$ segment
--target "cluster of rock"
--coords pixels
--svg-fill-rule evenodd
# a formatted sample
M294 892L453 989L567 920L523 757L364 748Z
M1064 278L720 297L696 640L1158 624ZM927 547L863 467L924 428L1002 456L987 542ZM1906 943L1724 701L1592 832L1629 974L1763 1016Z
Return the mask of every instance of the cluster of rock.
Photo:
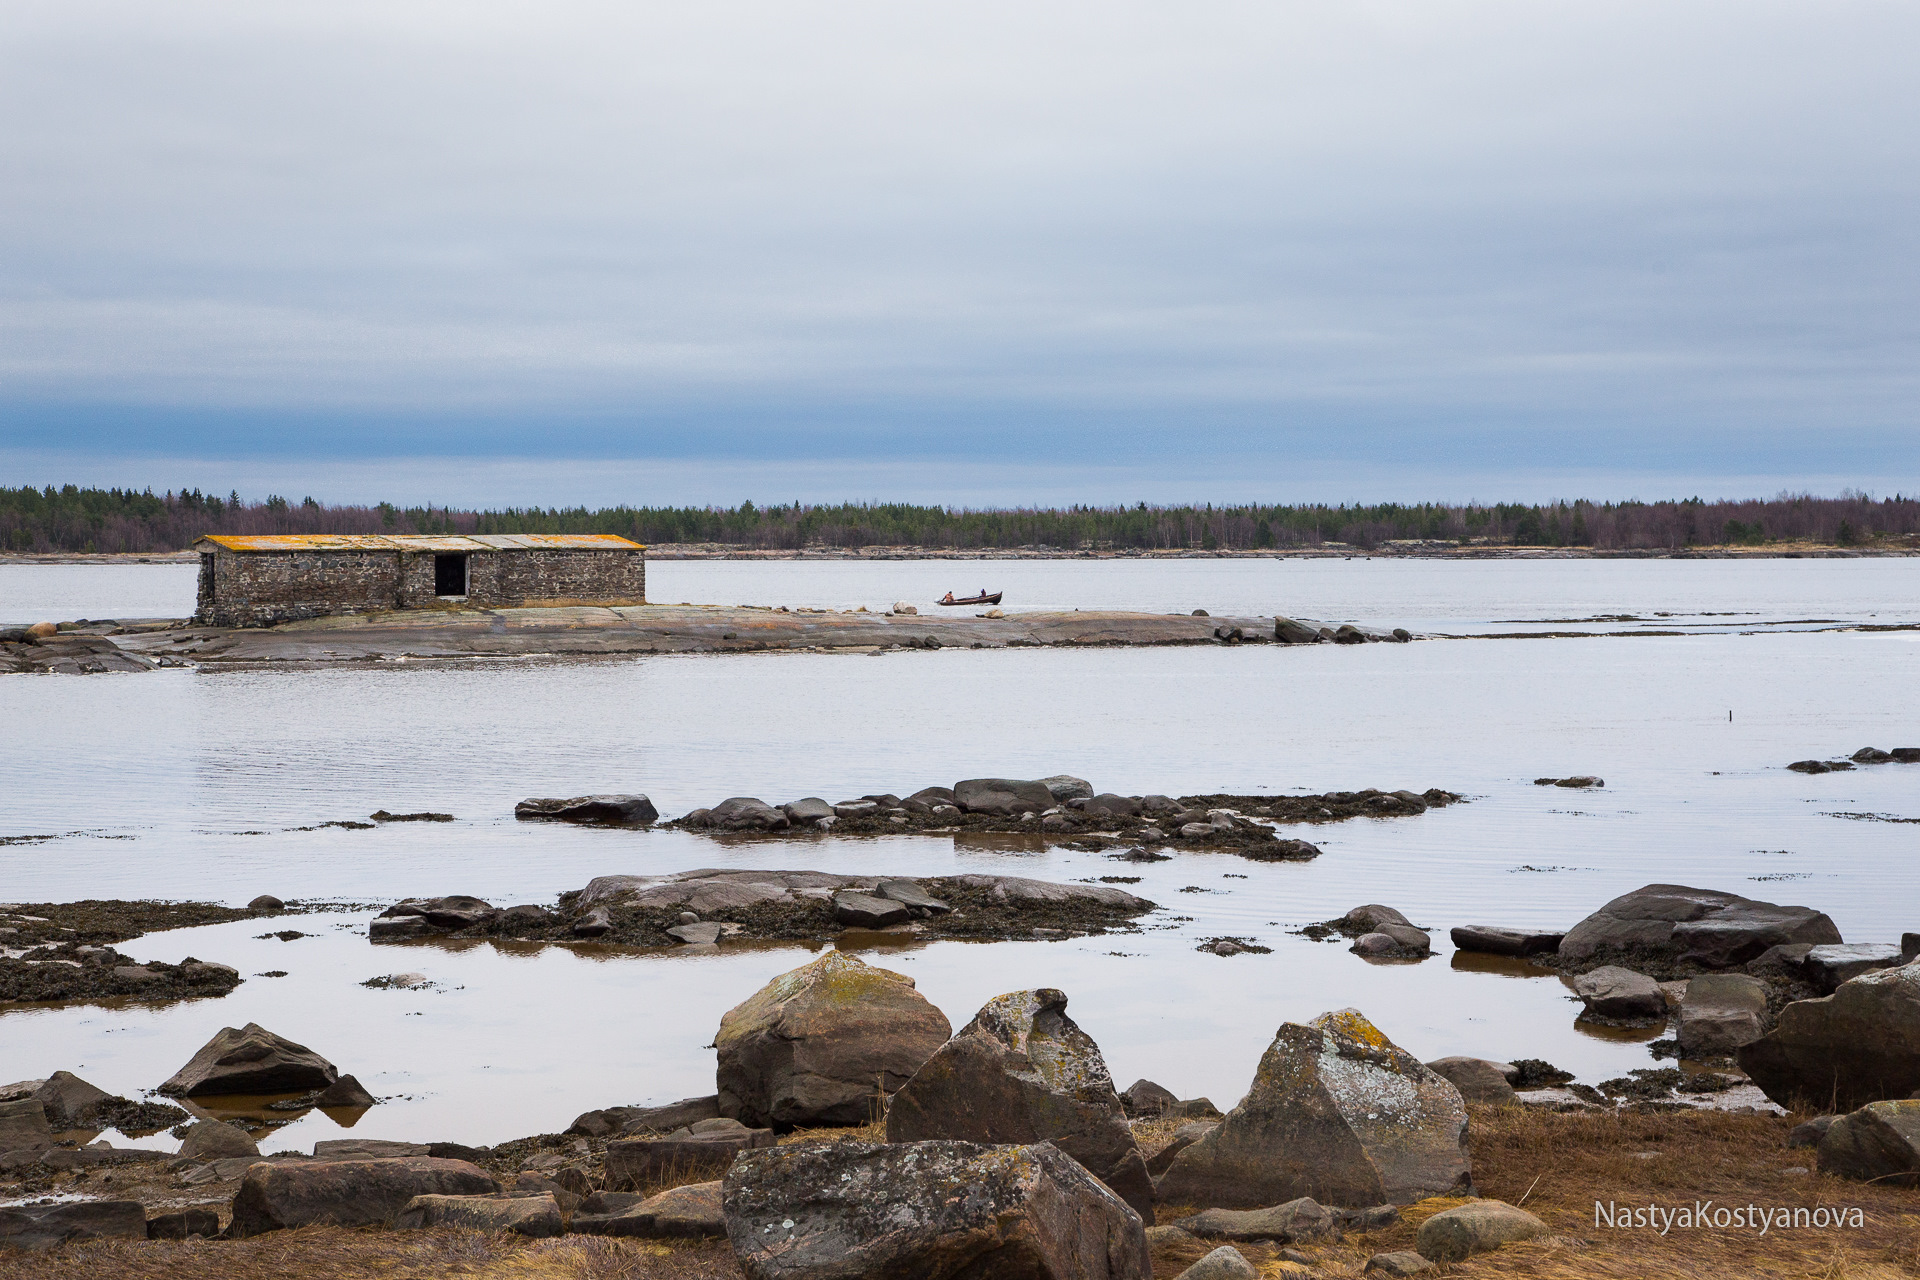
M562 897L556 909L528 904L498 909L478 898L461 895L402 901L369 923L370 940L397 941L429 936L488 936L534 941L587 940L638 946L714 946L724 939L832 939L848 929L900 933L923 937L1056 939L1128 927L1134 919L1156 908L1152 902L1112 886L1056 883L1016 877L975 874L928 878L858 876L809 871L763 871L708 868L660 876L605 875Z
M1868 746L1861 748L1848 757L1828 760L1806 759L1794 762L1786 766L1789 770L1810 774L1850 770L1861 764L1902 763L1920 763L1920 747L1903 747L1886 750Z
M53 623L38 623L26 628L0 629L0 674L26 673L45 674L85 674L151 671L163 666L183 666L177 659L154 658L122 649L106 636L62 631Z
M1257 857L1315 857L1320 850L1303 841L1282 839L1269 822L1323 822L1363 816L1382 817L1412 815L1462 799L1438 788L1424 792L1367 790L1310 796L1132 796L1096 792L1087 780L1060 775L1042 779L981 778L964 780L951 787L930 786L906 796L878 792L832 803L815 796L776 805L754 797L735 797L693 811L669 824L693 830L763 836L813 833L888 834L986 830L1074 836L1094 846L1181 843L1191 847L1228 848Z
M1341 917L1305 927L1301 932L1307 936L1321 938L1339 934L1352 939L1351 951L1369 959L1386 960L1422 959L1432 954L1430 933L1413 925L1398 909L1380 904L1365 904L1354 908Z
M1316 643L1355 644L1381 642L1410 642L1414 636L1404 628L1395 628L1386 632L1349 623L1335 625L1283 617L1275 617L1274 638L1284 644L1312 644ZM1249 639L1254 637L1243 634L1240 638Z
M1551 786L1569 789L1587 789L1605 787L1604 779L1591 775L1576 775L1565 777L1543 777L1534 779L1534 786Z
M175 964L159 961L139 962L109 946L68 942L50 942L18 950L0 945L0 1003L19 1002L96 1000L111 997L129 996L150 999L176 999L223 996L243 981L234 967L189 956Z

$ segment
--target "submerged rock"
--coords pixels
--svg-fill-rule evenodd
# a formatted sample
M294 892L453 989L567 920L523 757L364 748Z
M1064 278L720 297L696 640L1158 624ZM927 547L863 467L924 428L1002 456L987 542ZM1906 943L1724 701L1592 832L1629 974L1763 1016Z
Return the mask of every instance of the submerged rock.
M1158 1187L1162 1201L1255 1209L1308 1195L1324 1205L1406 1204L1429 1196L1458 1194L1470 1185L1465 1107L1458 1089L1398 1047L1354 1009L1325 1014L1309 1025L1283 1024L1261 1060L1250 1091L1217 1128L1178 1153Z
M1039 989L998 996L984 1005L969 1024L935 1052L892 1098L885 1117L888 1142L944 1140L1016 1145L1048 1141L1087 1168L1151 1224L1153 1216L1154 1186L1097 1043L1066 1015L1067 995L1056 989Z
M776 979L723 1017L715 1041L718 1052L717 1079L720 1114L754 1126L857 1125L870 1122L878 1111L878 1091L897 1091L947 1039L952 1029L946 1017L915 990L912 978L868 965L848 953L835 950Z
M1019 1147L933 1141L895 1144L848 1143L784 1148L742 1156L722 1181L726 1231L749 1280L856 1280L861 1277L991 1277L995 1280L1152 1280L1145 1231L1140 1218L1079 1164L1047 1143Z

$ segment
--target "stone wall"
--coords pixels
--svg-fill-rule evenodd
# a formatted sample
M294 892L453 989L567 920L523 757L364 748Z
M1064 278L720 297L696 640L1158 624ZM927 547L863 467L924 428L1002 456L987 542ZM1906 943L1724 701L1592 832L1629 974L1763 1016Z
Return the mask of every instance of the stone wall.
M330 615L461 606L435 595L435 558L432 552L221 552L203 555L196 622L222 627L255 627ZM506 549L469 552L467 605L481 608L587 605L645 604L645 560L639 551L568 549Z

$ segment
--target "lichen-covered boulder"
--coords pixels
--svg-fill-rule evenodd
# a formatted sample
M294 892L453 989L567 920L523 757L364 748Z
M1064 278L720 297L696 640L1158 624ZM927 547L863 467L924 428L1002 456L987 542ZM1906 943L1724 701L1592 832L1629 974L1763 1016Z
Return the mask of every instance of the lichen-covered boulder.
M1458 1089L1394 1044L1355 1009L1321 1015L1309 1025L1283 1024L1261 1060L1249 1093L1212 1132L1182 1149L1158 1185L1160 1201L1228 1208L1259 1208L1304 1197L1335 1206L1405 1204L1436 1195L1458 1195L1471 1184L1466 1142L1467 1114Z
M1729 968L1754 960L1775 945L1841 943L1841 934L1828 916L1811 908L1765 903L1725 892L1655 883L1616 898L1571 928L1557 949L1560 960L1583 963L1651 957L1699 964L1711 968Z
M1847 1115L1834 1118L1818 1141L1817 1166L1822 1173L1883 1184L1912 1186L1920 1183L1920 1098L1871 1103Z
M1920 963L1872 971L1843 983L1833 995L1786 1005L1771 1032L1737 1049L1737 1063L1773 1101L1789 1106L1802 1099L1821 1109L1855 1109L1875 1101L1905 1098L1920 1089Z
M1417 1234L1416 1248L1423 1257L1435 1262L1459 1262L1477 1253L1490 1251L1506 1244L1549 1234L1549 1229L1543 1221L1519 1208L1498 1200L1482 1199L1434 1214L1423 1222Z
M749 1280L1093 1280L1152 1280L1145 1229L1137 1214L1076 1162L1047 1143L1021 1147L934 1141L896 1144L848 1143L782 1147L741 1156L722 1181L726 1231Z
M1009 992L986 1003L966 1027L938 1050L894 1096L887 1111L887 1136L891 1143L942 1139L1020 1145L1049 1141L1101 1179L1149 1223L1153 1220L1154 1186L1098 1045L1066 1015L1067 996L1056 988Z
M877 1091L894 1092L949 1038L949 1019L915 990L912 977L868 965L846 952L832 950L814 962L782 975L723 1016L716 1038L718 1113L753 1127L863 1124L872 1121L878 1108Z
M340 1078L336 1067L312 1050L251 1023L240 1029L224 1028L157 1090L162 1093L178 1096L287 1093L324 1089Z

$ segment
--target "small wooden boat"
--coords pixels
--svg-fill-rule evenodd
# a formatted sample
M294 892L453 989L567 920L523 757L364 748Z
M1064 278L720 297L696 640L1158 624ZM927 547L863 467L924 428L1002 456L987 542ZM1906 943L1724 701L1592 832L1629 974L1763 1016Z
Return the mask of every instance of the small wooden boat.
M994 592L990 594L984 592L972 597L956 599L950 593L944 598L935 602L936 604L946 606L999 605L1003 592Z

